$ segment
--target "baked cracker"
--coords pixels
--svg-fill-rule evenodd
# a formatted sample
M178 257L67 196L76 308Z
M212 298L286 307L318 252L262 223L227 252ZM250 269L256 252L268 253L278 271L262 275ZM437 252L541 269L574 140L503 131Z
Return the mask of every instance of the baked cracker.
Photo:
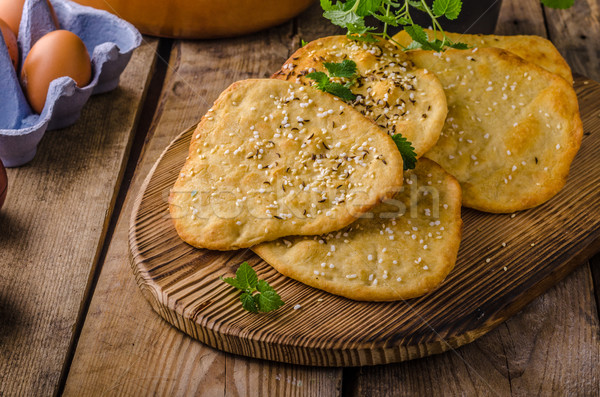
M423 158L419 160L415 169L405 173L405 185L395 196L374 208L362 218L340 231L312 237L286 237L273 242L263 243L251 249L281 273L310 286L355 300L374 301L388 301L415 298L436 289L454 267L461 237L461 190L457 180L431 160Z
M516 55L549 71L562 77L573 85L573 79L570 67L566 61L561 55L552 42L539 36L531 35L518 35L512 36L469 34L451 33L446 31L446 35L451 41L464 43L472 47L494 47L504 49ZM412 38L403 30L392 38L404 46L410 45ZM434 38L432 29L424 29L430 38ZM439 31L434 36L440 39L443 37Z
M331 36L312 41L296 51L273 77L313 86L315 81L305 76L311 71L327 71L323 64L327 62L339 63L346 59L356 62L359 76L355 84L349 87L358 98L352 103L356 109L374 121L391 135L399 132L412 143L419 158L437 142L447 111L446 100L442 87L435 76L422 69L414 67L404 52L384 40L374 43L369 43L351 40L344 36ZM349 79L340 79L344 84Z
M350 106L337 98L313 88L273 79L239 81L233 84L219 96L214 105L202 119L192 137L188 157L170 194L170 212L179 236L192 246L217 250L230 250L247 247L288 235L309 235L337 230L351 223L361 214L392 194L402 185L403 165L401 156L393 140L382 130Z
M507 213L534 207L550 199L564 186L571 163L580 146L583 131L575 91L566 80L507 51L495 48L476 48L467 50L447 50L442 53L421 50L409 51L408 55L415 64L436 74L445 88L449 111L439 142L426 155L458 179L463 189L463 205L483 211L497 213Z

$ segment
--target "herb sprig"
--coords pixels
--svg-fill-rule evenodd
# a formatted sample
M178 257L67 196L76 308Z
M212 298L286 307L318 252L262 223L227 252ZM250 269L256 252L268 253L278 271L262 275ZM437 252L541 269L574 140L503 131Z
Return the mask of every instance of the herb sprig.
M393 134L392 138L401 154L403 161L403 166L405 171L416 167L417 159L415 149L412 145L413 144L400 134Z
M397 45L406 50L419 49L442 51L447 47L459 49L469 48L465 43L454 42L447 37L439 21L442 17L451 20L457 19L462 9L462 0L434 0L431 6L424 0L336 0L335 4L330 0L320 0L321 6L324 11L323 16L336 25L346 29L348 37L357 40L376 42L377 38L394 41ZM390 26L403 28L413 40L409 46L405 47L391 38L387 31ZM411 12L424 12L431 18L431 27L434 33L431 39L420 25L416 24L412 17ZM575 0L541 0L542 5L552 8L564 9L572 7ZM366 17L372 17L383 23L383 30L378 32L376 27L369 26L366 21ZM441 39L436 38L438 30L441 34Z
M565 9L569 8L574 5L574 0L541 0L541 3L546 6L552 8L561 9Z
M334 5L331 0L321 0L321 6L324 11L323 16L336 25L346 28L348 37L357 40L376 42L377 38L394 41L388 33L388 28L402 26L414 41L407 47L395 43L404 49L422 49L440 51L447 47L462 49L469 48L465 43L454 42L447 37L439 21L440 17L452 20L457 18L462 8L462 0L434 0L430 7L425 0L359 0L337 1ZM431 41L423 28L414 22L411 12L423 12L429 15L434 33ZM377 33L377 28L367 25L366 17L373 17L383 23L383 30ZM436 38L436 31L441 32L441 39Z
M354 83L357 77L357 70L356 63L351 60L345 60L339 63L333 63L325 62L324 65L329 74L328 76L325 72L317 71L308 74L305 76L316 81L316 87L323 91L339 97L348 101L352 101L356 99L356 95L349 89ZM332 78L346 78L349 80L344 84L332 81Z
M264 280L259 280L257 274L247 262L243 262L236 272L236 277L221 278L221 280L236 288L242 292L240 299L243 308L248 311L253 313L274 311L284 305L284 303L281 298L273 288Z

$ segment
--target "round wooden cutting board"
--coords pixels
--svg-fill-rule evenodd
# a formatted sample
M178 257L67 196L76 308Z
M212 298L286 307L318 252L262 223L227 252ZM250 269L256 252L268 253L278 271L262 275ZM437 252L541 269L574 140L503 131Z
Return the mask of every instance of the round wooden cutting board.
M165 151L150 173L134 206L130 232L131 263L138 283L153 308L167 321L189 335L215 348L236 354L297 364L325 366L352 366L390 363L439 353L472 341L506 319L559 280L600 248L600 119L597 115L597 107L600 102L600 85L580 78L576 83L585 131L582 147L573 164L567 186L551 201L537 208L512 215L493 215L470 210L463 210L464 232L456 267L438 290L426 296L408 301L385 303L356 302L311 288L281 275L249 250L219 252L196 249L184 243L178 236L169 217L167 196L186 158L193 129L184 132ZM220 280L219 276L233 276L238 266L246 261L277 290L286 304L277 311L265 314L254 314L242 310L238 292Z

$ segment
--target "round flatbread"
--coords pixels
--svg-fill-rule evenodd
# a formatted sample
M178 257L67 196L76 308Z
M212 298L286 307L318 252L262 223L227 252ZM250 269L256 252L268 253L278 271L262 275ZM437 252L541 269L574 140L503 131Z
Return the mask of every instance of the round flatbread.
M331 36L312 41L296 51L273 77L290 81L294 81L307 85L313 85L315 81L305 76L314 70L326 72L325 62L338 63L346 59L354 61L357 66L358 79L350 88L358 98L351 103L357 110L374 121L391 135L400 133L412 143L418 158L437 143L447 112L446 99L441 85L434 75L413 65L405 53L386 41L368 43L351 40L344 36ZM346 83L348 79L340 78L341 82Z
M575 91L566 80L504 50L495 48L478 48L467 50L447 50L442 53L418 50L406 53L418 67L425 68L436 74L445 88L449 111L439 142L426 155L458 179L463 189L463 205L486 212L507 213L534 207L550 199L564 186L571 163L580 146L583 131Z
M191 141L189 155L170 194L170 212L179 236L192 246L217 250L230 250L247 247L284 236L318 234L339 229L351 223L361 214L392 194L402 185L403 165L402 158L393 140L382 130L350 106L333 96L309 87L274 79L238 81L224 91L199 124Z
M573 85L573 79L570 67L566 61L561 55L552 42L539 36L531 35L518 35L512 36L469 34L463 34L446 32L446 36L452 41L465 43L471 47L494 47L504 49L526 60L562 77ZM407 46L412 42L412 38L404 30L391 38L403 46ZM430 38L434 38L434 32L430 29L424 29ZM437 30L435 37L441 39L443 35Z
M423 295L437 288L454 267L461 237L461 189L456 179L442 169L439 165L427 159L420 159L415 169L406 173L404 186L393 198L379 205L356 222L340 231L312 237L288 237L253 247L255 252L282 274L308 285L355 300L374 301L387 301L407 299Z

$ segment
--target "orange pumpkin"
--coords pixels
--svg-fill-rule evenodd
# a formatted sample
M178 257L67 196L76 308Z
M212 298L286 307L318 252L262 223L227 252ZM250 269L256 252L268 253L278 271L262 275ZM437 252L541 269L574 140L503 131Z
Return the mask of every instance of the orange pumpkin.
M235 36L253 32L282 23L298 14L308 7L315 0L232 0L226 1L216 0L74 0L82 4L109 11L135 25L142 33L157 36L181 38L211 38Z

